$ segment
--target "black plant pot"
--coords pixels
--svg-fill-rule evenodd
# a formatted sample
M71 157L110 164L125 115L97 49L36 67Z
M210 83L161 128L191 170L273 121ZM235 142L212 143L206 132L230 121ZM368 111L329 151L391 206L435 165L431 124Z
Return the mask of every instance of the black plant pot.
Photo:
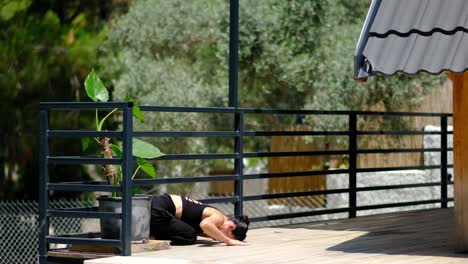
M150 229L151 201L150 196L134 196L132 199L132 220L131 241L141 241L149 239ZM100 219L101 237L104 239L120 239L121 223L121 219ZM122 213L122 197L117 197L101 196L96 199L99 201L99 211L104 212L109 212Z

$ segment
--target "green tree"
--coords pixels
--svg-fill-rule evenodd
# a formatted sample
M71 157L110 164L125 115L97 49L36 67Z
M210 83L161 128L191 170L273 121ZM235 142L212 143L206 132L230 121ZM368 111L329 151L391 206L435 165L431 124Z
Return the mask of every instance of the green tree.
M110 29L106 49L109 55L103 62L107 71L107 78L114 77L114 98L121 98L131 95L139 101L141 105L181 106L222 106L226 104L227 79L224 70L224 59L217 56L217 44L227 45L227 41L221 31L220 25L226 12L221 10L228 7L224 0L180 1L135 1L128 13L114 20ZM211 126L210 117L202 115L160 114L147 113L145 125L136 127L155 131L184 130L195 130L206 129ZM164 138L154 143L165 153L196 152L206 151L206 144L200 139L172 139ZM166 162L157 165L161 175L183 174L189 171L196 173L202 169L200 161ZM172 169L177 166L183 170Z
M113 1L100 1L74 0L70 1L54 0L0 0L0 82L2 86L0 90L2 101L0 105L0 136L2 147L0 151L0 198L9 199L15 198L28 199L36 199L38 182L38 136L39 132L38 103L42 101L79 101L83 96L80 87L89 71L96 62L98 53L98 48L105 34L104 27L116 7L125 9L125 3L118 4ZM60 124L64 128L78 124L79 120L76 112L53 120L55 125ZM64 169L54 172L52 177L61 176L65 181L67 177L76 178L81 177L81 171ZM56 142L53 146L57 153L72 149L80 150L79 144Z
M403 76L383 81L377 78L364 85L358 84L352 79L354 50L370 1L354 0L324 0L320 1L300 0L282 1L276 0L252 1L240 0L240 105L247 107L300 108L311 105L316 109L366 109L381 102L390 110L415 103L423 90L407 88L433 81L423 82L421 78L411 81ZM146 102L159 105L227 105L228 41L229 1L217 0L181 1L145 0L134 3L127 14L117 19L110 30L108 44L120 51L115 57L115 82L115 93L131 93L129 89L144 95ZM333 99L321 106L324 97ZM395 92L382 92L391 89ZM220 104L219 96L223 98Z
M356 83L353 78L354 49L371 0L323 0L319 1L301 0L266 0L258 1L240 0L239 103L241 107L297 109L342 110L369 110L376 106L383 106L385 110L404 110L418 103L419 98L429 89L441 81L437 78L427 76L412 78L401 75L394 78L373 78L365 84ZM177 106L227 106L228 88L229 1L219 0L205 0L189 1L141 0L132 4L128 13L114 20L108 36L106 65L112 65L107 69L108 76L114 79L115 93L119 98L131 93L143 104ZM189 116L167 117L157 116L146 128L157 130L178 130L188 128L225 127L233 125L224 119L199 120ZM216 148L211 145L188 140L183 143L159 144L166 153L173 153L182 149L189 150ZM314 128L338 129L346 127L347 119L308 119ZM293 124L294 120L274 118L267 120L256 120L252 123L264 126L275 124L282 127Z

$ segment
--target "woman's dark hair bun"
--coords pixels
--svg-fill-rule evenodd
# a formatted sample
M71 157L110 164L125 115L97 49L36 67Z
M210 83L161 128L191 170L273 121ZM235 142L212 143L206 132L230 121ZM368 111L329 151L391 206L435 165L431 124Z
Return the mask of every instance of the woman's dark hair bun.
M250 223L250 221L247 215L240 215L239 218L239 220L245 222L248 226Z
M245 215L234 215L236 216L231 216L228 218L236 224L236 228L232 231L232 233L236 239L242 241L246 238L246 234L248 230L248 225L249 227L250 222L249 218Z

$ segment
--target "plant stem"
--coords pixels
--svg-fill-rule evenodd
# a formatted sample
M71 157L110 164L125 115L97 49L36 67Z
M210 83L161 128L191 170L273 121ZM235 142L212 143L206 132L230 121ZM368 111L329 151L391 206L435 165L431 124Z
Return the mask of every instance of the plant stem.
M132 176L132 181L136 175L138 171L141 167L142 166L138 166L138 168L137 168Z
M114 185L118 185L121 180L122 176L122 173L121 166L116 166L116 170L115 179ZM112 192L112 195L113 197L117 197L118 193L116 192Z
M114 109L103 118L98 124L98 131L101 131L102 129L103 124L106 119L113 113L117 110L119 109L116 108Z
M100 131L99 128L98 112L98 109L95 109L95 114L96 126L96 130L99 131Z

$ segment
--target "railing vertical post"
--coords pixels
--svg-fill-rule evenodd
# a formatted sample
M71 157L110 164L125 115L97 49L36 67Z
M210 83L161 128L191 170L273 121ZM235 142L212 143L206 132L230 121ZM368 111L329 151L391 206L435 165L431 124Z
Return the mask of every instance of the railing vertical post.
M229 40L229 107L238 107L238 61L239 23L239 0L230 0L230 7Z
M133 128L133 103L128 103L128 106L123 109L123 141L122 178L122 213L121 238L122 255L127 256L131 256L131 228L132 224L131 222L132 206L131 202L132 194L132 178L131 180L132 172L132 150Z
M48 139L47 132L49 129L49 110L40 110L40 147L39 170L39 242L38 246L39 250L39 263L41 264L46 263L47 259L48 243L47 245L46 237L49 233L49 223L47 215L46 216L48 205L48 195L47 184L49 180L48 164L47 160L49 153Z
M440 122L441 128L441 162L441 187L440 185L441 191L441 208L447 208L447 200L448 196L447 195L448 183L447 162L448 164L447 157L447 116L442 114Z
M353 218L356 217L356 208L357 204L356 199L356 182L357 172L356 174L357 166L357 116L356 112L350 112L349 119L349 218Z
M230 0L230 4L229 41L229 107L238 108L238 63L239 29L239 0ZM235 204L235 214L238 215L243 214L243 113L236 112L235 117L235 131L239 131L239 136L235 138L234 146L235 152L239 155L235 160L235 172L238 176L237 180L235 181L234 190L237 200Z
M235 195L237 198L235 205L235 215L243 215L243 137L244 123L243 125L244 119L244 113L238 111L235 115L235 129L239 134L239 136L235 138L235 142L234 151L239 155L235 160L235 174L238 175L237 179L235 182Z

